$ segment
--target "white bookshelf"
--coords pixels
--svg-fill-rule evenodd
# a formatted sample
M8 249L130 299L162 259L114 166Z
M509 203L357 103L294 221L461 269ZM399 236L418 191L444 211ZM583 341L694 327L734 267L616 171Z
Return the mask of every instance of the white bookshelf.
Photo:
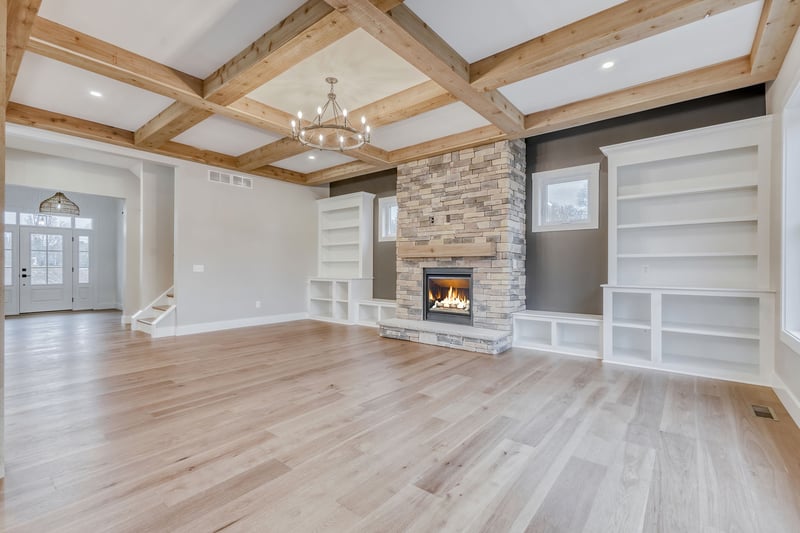
M513 346L518 347L593 358L600 358L602 345L602 329L603 317L596 315L577 314L540 311L523 311L513 314Z
M361 192L318 200L319 247L318 252L318 275L322 278L347 278L354 279L371 278L373 274L372 264L373 246L373 194Z
M369 299L356 302L357 313L355 321L361 325L376 327L380 321L391 319L396 317L396 301L385 299Z
M370 298L372 291L372 279L347 279L313 278L309 282L308 290L309 312L309 318L351 324L357 322L357 302Z
M772 295L770 291L769 240L770 156L771 117L762 117L602 148L608 158L609 214L609 283L604 288L604 359L615 362L755 383L768 383L772 370Z

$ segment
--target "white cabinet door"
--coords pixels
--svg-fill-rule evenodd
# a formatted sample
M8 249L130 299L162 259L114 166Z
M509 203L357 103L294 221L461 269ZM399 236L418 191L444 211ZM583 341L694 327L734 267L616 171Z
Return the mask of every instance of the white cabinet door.
M71 310L73 305L72 244L72 230L40 227L22 227L20 233L20 313L65 310Z

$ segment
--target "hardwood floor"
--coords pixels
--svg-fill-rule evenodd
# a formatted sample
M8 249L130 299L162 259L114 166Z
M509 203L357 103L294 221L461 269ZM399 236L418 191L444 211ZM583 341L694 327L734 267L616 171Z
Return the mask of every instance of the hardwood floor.
M5 531L170 531L181 532L224 531L421 531L800 532L800 433L770 389L610 366L593 361L514 350L499 359L380 338L374 329L307 321L177 338L153 339L120 327L117 313L41 315L7 320L6 389L7 476L3 488L2 524ZM778 422L753 417L750 403L768 404L778 414Z

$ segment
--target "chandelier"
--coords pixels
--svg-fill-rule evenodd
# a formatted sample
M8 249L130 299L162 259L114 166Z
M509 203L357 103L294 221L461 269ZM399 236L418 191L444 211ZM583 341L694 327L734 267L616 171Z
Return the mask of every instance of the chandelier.
M317 113L312 121L303 121L302 111L298 111L296 120L291 120L292 138L307 146L321 150L342 151L356 149L370 142L370 127L366 122L366 117L362 116L360 121L361 130L354 128L348 118L347 110L342 108L337 102L333 86L339 81L334 77L329 77L324 80L330 85L330 91L327 96L328 100L324 105L317 108Z
M80 211L79 207L61 192L56 192L54 195L41 202L39 208L39 214L46 214L69 215L80 216Z

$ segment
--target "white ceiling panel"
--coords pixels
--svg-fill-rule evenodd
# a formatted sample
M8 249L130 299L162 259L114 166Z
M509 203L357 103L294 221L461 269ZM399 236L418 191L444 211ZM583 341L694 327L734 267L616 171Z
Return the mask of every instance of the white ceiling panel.
M248 95L254 99L292 114L301 109L307 118L315 115L317 106L324 105L329 90L324 78L331 76L339 78L335 88L338 103L344 108L351 110L381 99L428 80L427 77L363 30L359 29L301 62Z
M41 16L200 78L206 77L303 4L303 0L102 0L44 0L39 12Z
M488 121L463 103L458 102L402 121L378 128L372 133L371 143L386 150L393 150L450 135L470 130L487 125Z
M174 141L199 148L236 156L280 139L280 135L272 134L261 129L220 116L212 116L173 139Z
M744 56L750 53L762 8L762 2L755 2L619 48L510 85L499 90L525 114L547 109L604 94ZM608 61L614 61L614 67L608 70L601 69L601 65Z
M549 0L496 0L489 2L482 0L408 0L404 3L464 58L471 63L606 9L622 2L624 0L575 0L556 2Z
M68 115L132 131L138 128L173 102L173 100L66 64L26 52L11 97L11 101ZM103 97L91 96L90 91L99 92Z
M333 167L354 161L354 159L339 152L317 150L313 150L280 161L272 164L274 166L302 173L309 173Z

